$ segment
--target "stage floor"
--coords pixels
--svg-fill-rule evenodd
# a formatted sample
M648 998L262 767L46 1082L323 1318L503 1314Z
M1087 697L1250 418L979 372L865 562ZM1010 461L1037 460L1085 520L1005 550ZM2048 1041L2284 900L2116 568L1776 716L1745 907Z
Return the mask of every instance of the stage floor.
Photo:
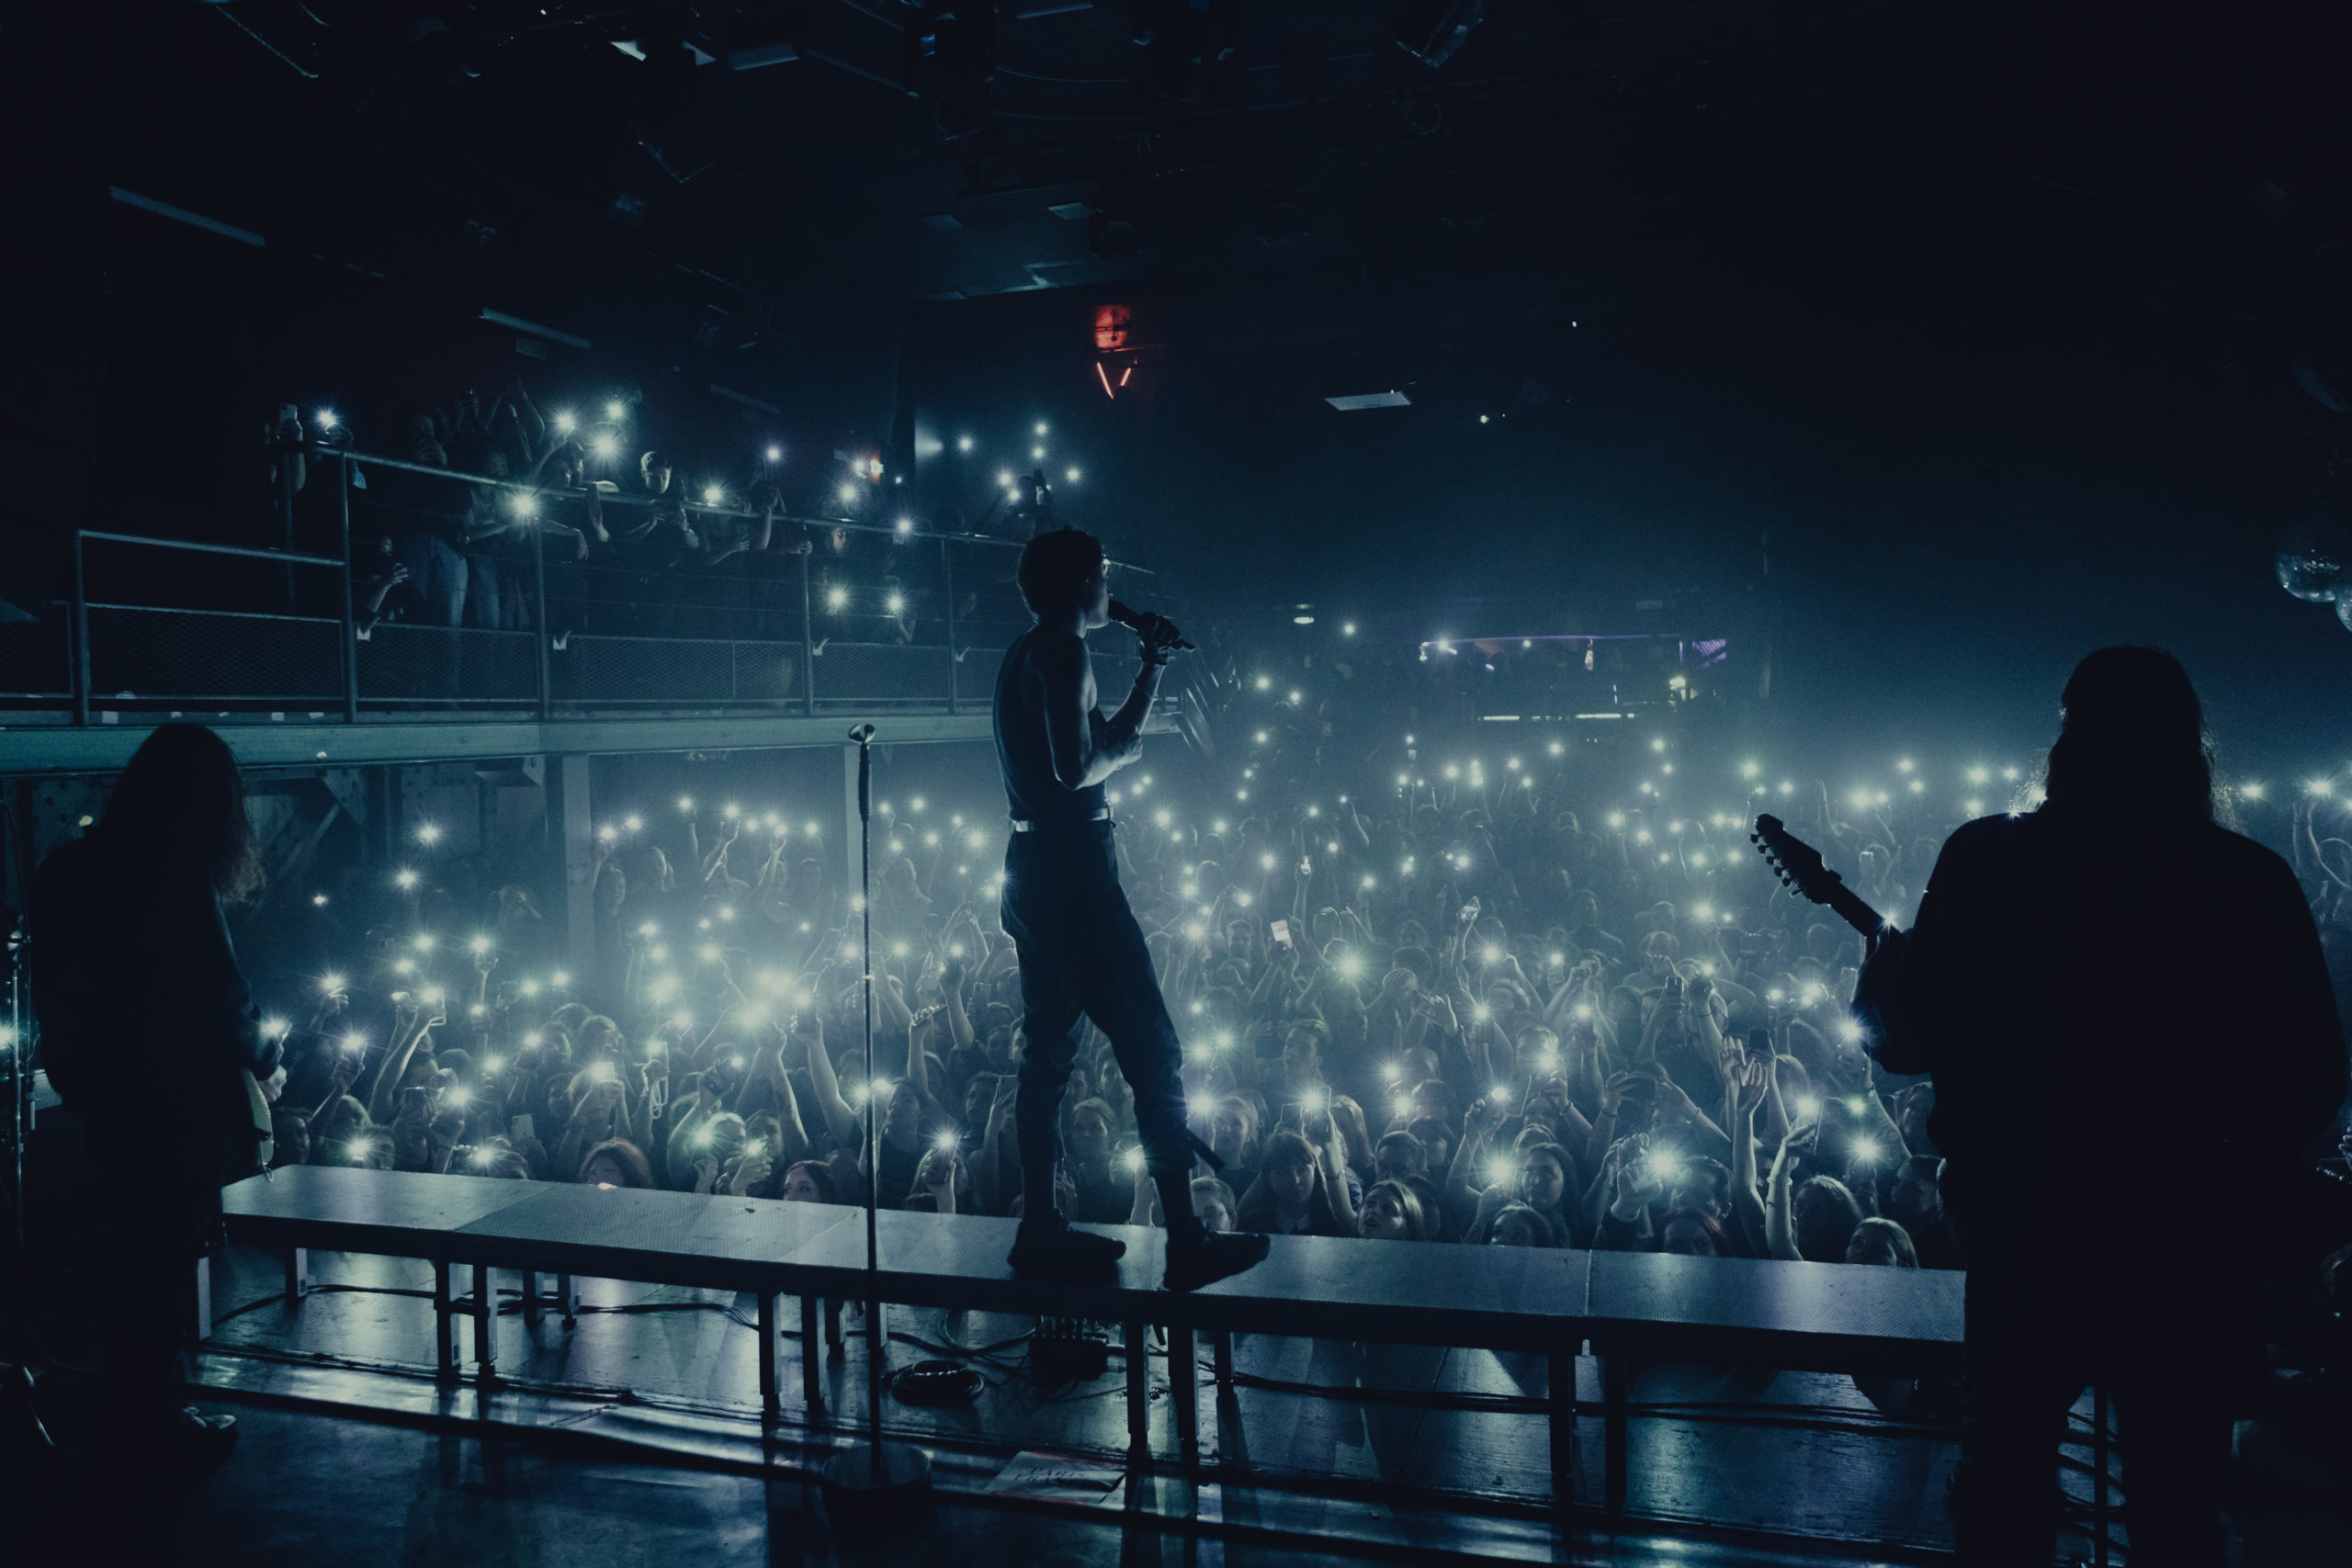
M718 1293L584 1280L577 1325L525 1325L510 1300L499 1327L497 1393L433 1383L430 1299L380 1291L430 1291L430 1269L405 1260L314 1252L310 1269L321 1290L288 1314L276 1257L235 1250L214 1273L219 1324L203 1376L245 1432L237 1461L177 1501L169 1533L186 1561L386 1562L615 1563L661 1561L692 1542L700 1562L1283 1563L1359 1557L1627 1564L1936 1562L1951 1542L1942 1489L1956 1455L1951 1430L1883 1417L1848 1379L1660 1365L1640 1370L1632 1399L1666 1412L1632 1421L1627 1512L1612 1533L1595 1507L1602 1475L1599 1421L1584 1421L1575 1471L1582 1508L1552 1510L1545 1418L1535 1413L1350 1402L1246 1385L1223 1409L1203 1373L1200 1432L1212 1479L1194 1484L1177 1472L1164 1360L1152 1366L1154 1472L1127 1476L1122 1359L1094 1380L1046 1382L1025 1365L1026 1344L976 1363L990 1384L973 1404L929 1410L890 1400L886 1425L933 1450L944 1495L932 1522L880 1554L831 1543L805 1474L864 1417L864 1345L854 1315L824 1369L829 1419L811 1427L799 1401L798 1340L786 1339L780 1371L785 1419L764 1440L759 1429L752 1302ZM1545 1393L1541 1357L1245 1337L1234 1348L1238 1371L1279 1382L1432 1395ZM2269 1485L2233 1510L2241 1563L2352 1561L2352 1530L2341 1501ZM978 1347L1026 1333L1027 1321L897 1308L891 1329ZM1595 1363L1579 1362L1580 1393L1599 1398ZM899 1366L928 1353L899 1343Z

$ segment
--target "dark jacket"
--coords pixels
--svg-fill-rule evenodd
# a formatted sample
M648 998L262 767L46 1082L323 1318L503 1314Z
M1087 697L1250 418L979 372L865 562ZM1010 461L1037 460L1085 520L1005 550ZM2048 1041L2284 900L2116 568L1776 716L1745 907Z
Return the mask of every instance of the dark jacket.
M2048 1268L2070 1251L2064 1227L2046 1224L2050 1193L2093 1190L2172 1155L2186 1116L2200 1145L2198 1172L2162 1204L2104 1213L2098 1257L2199 1254L2188 1273L2225 1279L2231 1258L2259 1255L2270 1243L2244 1221L2290 1181L2297 1151L2329 1123L2347 1084L2345 1045L2316 930L2293 872L2277 854L2217 825L2134 818L2113 809L2042 810L1967 823L1946 842L1907 937L1883 945L1867 967L1860 998L1879 1062L1892 1072L1933 1074L1937 1100L1929 1134L1947 1158L1944 1198L1972 1270ZM2105 1300L2103 1285L2071 1258L2077 1296Z
M130 1137L188 1137L195 1146L224 1148L224 1173L250 1171L254 1134L243 1073L266 1077L278 1065L280 1045L261 1036L257 1010L237 964L222 912L201 866L189 861L124 864L99 830L52 852L36 876L30 903L28 955L33 1005L41 1030L41 1060L69 1107Z

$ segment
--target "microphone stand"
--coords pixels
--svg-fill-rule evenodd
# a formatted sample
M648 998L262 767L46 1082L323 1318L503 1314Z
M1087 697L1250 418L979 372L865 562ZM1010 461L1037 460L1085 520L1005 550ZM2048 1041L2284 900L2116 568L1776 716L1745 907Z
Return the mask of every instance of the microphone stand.
M829 1514L838 1527L872 1529L904 1522L931 1493L930 1456L910 1445L884 1442L882 1411L888 1348L879 1294L877 1229L879 1149L873 1058L874 987L871 938L871 744L876 732L872 724L860 724L848 736L859 748L857 798L860 831L861 962L864 982L864 1069L866 1083L863 1138L865 1169L867 1412L866 1437L836 1452L821 1468L822 1493Z

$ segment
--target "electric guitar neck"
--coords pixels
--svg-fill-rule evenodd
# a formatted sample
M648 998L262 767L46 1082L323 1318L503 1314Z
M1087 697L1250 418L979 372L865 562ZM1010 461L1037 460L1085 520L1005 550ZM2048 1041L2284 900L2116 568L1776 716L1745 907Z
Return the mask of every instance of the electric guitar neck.
M1757 818L1750 838L1784 884L1813 903L1829 908L1866 938L1875 938L1887 929L1887 921L1847 886L1836 872L1828 867L1818 851L1789 832L1781 819L1768 814Z

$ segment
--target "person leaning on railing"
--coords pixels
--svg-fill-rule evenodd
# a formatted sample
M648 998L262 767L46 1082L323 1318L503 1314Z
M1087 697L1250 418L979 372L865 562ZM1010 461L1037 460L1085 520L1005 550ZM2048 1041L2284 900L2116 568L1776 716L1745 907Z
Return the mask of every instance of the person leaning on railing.
M421 598L419 622L451 628L462 625L469 588L469 565L460 549L472 489L463 481L401 469L382 470L380 503L391 515L393 556L406 573L406 584ZM411 418L411 460L427 468L448 468L449 459L429 413L420 413Z

